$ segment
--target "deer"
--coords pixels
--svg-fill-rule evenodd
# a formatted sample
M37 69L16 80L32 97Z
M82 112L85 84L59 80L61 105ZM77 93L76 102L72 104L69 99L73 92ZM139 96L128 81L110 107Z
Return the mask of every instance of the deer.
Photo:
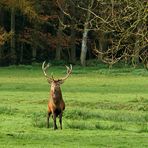
M69 67L65 65L67 70L67 73L65 77L58 79L56 79L52 76L54 75L48 76L47 71L47 70L50 66L49 62L45 67L45 60L42 65L42 67L43 73L47 80L47 81L51 86L50 91L50 95L48 103L47 120L47 128L49 128L49 119L51 114L52 114L53 122L53 127L55 131L57 129L56 118L59 117L60 127L61 130L62 128L62 118L63 112L65 109L65 103L62 96L62 92L60 86L60 85L64 83L65 80L69 77L72 72L72 66L70 63L70 67Z

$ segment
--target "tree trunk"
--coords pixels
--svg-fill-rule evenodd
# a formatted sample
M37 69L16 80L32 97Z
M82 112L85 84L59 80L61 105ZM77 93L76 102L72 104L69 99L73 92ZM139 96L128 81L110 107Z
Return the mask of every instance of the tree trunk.
M139 41L137 40L136 39L134 51L132 59L132 63L135 69L139 63L139 51L140 53L139 47L140 49L139 45Z
M60 44L58 44L56 48L56 55L55 59L58 60L62 59L61 58L61 52L62 48Z
M132 59L132 63L134 67L135 69L139 63L139 58L140 48L139 43L139 39L138 34L135 38L135 41L133 54ZM137 29L137 33L140 32L140 28L141 29L138 25Z
M36 54L37 56L36 47L35 45L32 50L32 62L35 62L36 60Z
M21 47L19 48L21 48L20 55L20 62L22 65L23 61L23 55L24 45L25 44L21 43Z
M70 61L73 63L75 63L76 59L76 52L75 39L75 30L72 30L71 33L71 41L70 48L71 54Z
M37 51L37 46L38 38L38 34L36 33L38 29L39 29L37 25L35 23L34 27L34 31L32 37L33 37L33 41L32 52L32 62L35 62L36 61Z
M2 64L3 59L2 61L3 49L1 45L0 47L0 67Z
M76 61L76 30L73 28L75 28L74 23L75 25L75 21L72 19L71 18L72 29L71 30L71 34L70 39L71 37L70 41L71 39L70 44L70 62L74 64ZM76 13L76 8L74 4L75 3L70 3L71 7L70 10L71 8L72 15L75 15Z
M15 45L15 9L13 6L11 9L11 31L13 34L11 38L11 62L12 64L16 64L16 58Z
M84 26L84 30L82 40L81 53L80 58L81 64L82 66L86 66L86 62L87 48L87 42L88 32L89 30L88 29L89 25L90 15L91 14L90 11L87 11L86 22L85 20ZM88 5L88 10L90 10L94 2L94 0L91 0L90 3L89 7Z
M80 61L81 59L81 64L82 66L86 66L86 61L87 47L87 40L88 28L88 24L87 21L84 25L84 31L82 41L81 54Z
M61 53L62 47L60 42L58 40L58 43L56 49L56 54L55 59L57 60L61 60ZM62 27L60 23L59 22L59 26L57 34L57 39L58 37L60 41L60 37L62 37L62 28L60 27Z
M57 40L58 40L57 42L57 47L56 47L56 55L55 55L55 58L56 60L61 60L61 52L62 52L62 46L61 46L62 39L61 39L63 35L63 32L62 32L62 25L59 20L59 26L58 26L58 31L57 31ZM60 18L62 22L64 20L64 14L63 13L60 13ZM61 5L62 5L62 8L64 7L64 3L65 3L65 1L63 1L63 3ZM59 40L58 39L59 39Z
M3 26L3 12L2 12L2 8L0 7L0 27ZM0 46L0 65L2 65L2 54L3 54L2 51L3 50L2 46ZM1 28L0 28L1 29Z

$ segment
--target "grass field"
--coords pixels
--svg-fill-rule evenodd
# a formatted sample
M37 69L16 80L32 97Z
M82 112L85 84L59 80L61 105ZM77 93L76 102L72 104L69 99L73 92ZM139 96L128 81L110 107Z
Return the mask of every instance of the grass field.
M28 148L50 148L94 148L92 147L101 148L148 148L148 73L145 69L117 68L109 70L97 67L89 67L85 68L77 67L73 67L73 74L62 86L63 96L66 104L66 108L63 119L63 130L57 129L59 130L54 131L52 125L52 120L51 118L50 128L46 129L46 115L49 92L49 86L46 81L39 66L21 66L17 67L0 68L0 148L19 148L23 147ZM65 67L51 67L50 69L56 77L62 77L65 73Z

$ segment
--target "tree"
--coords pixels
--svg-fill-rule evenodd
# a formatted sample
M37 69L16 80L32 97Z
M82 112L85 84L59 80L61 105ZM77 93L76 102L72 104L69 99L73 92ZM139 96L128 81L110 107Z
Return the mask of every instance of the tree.
M130 0L60 0L53 1L43 0L42 1L36 0L1 0L0 2L1 14L0 12L1 18L0 19L4 19L0 25L0 42L1 48L0 57L3 58L13 57L17 58L17 62L26 63L30 63L33 61L41 61L44 59L63 59L75 63L75 60L79 58L82 66L86 66L86 59L93 58L91 55L94 48L97 57L101 61L108 64L110 68L116 63L120 61L125 62L125 64L132 64L135 68L139 63L143 63L146 67L148 61L147 50L147 6L147 2L138 0L134 1ZM10 24L10 15L12 19ZM12 62L16 63L13 58ZM87 54L88 50L90 54Z
M32 19L37 19L37 14L34 9L31 3L32 2L30 2L27 0L12 0L14 1L9 0L5 1L6 0L1 0L0 5L5 6L3 7L11 8L11 27L10 27L11 29L10 30L12 34L11 37L11 44L10 42L11 48L11 62L12 64L16 64L16 44L15 46L16 40L15 24L15 19L16 11L20 10L18 11L20 11L29 18L30 21L34 20Z
M61 44L63 36L62 26L59 20L57 32L57 37L59 41L60 42L56 41L58 42L56 49L56 54L55 59L57 60L61 60L61 57L62 45L61 46L62 42ZM60 12L59 17L63 22L64 18L64 15L65 14L61 13ZM63 8L64 4L64 2L63 0L61 5L62 5Z
M67 18L67 19L66 23L63 23L62 21L63 27L67 28L71 28L71 42L70 46L71 50L71 61L75 61L76 59L76 53L75 49L76 39L76 31L80 32L80 29L83 33L81 34L83 34L81 46L81 53L80 55L81 65L85 66L86 64L87 45L87 40L88 32L90 28L91 18L91 13L89 11L85 11L91 9L92 9L94 1L94 0L81 1L73 0L68 0L67 2L66 0L67 8L68 9L63 9L61 6L60 8L63 13ZM83 9L83 5L85 7L87 7L87 9ZM68 25L67 23L68 21Z
M11 9L11 31L13 34L11 38L11 62L12 64L16 64L16 56L15 45L16 47L15 42L15 9L13 6Z
M3 53L2 49L3 41L3 33L1 33L2 28L1 27L3 24L3 12L1 6L0 9L0 66L2 62L2 57Z
M81 54L80 58L81 64L82 66L86 66L86 61L87 47L87 39L89 28L89 24L91 20L90 21L91 17L91 14L89 10L93 7L94 1L95 0L90 0L88 3L88 9L85 22L84 23L84 28L82 40Z
M71 50L70 62L75 63L76 61L76 44L75 46L76 42L76 33L75 29L71 29L70 43L70 52Z
M104 62L108 63L110 66L110 63L114 64L120 60L130 60L135 68L137 64L138 64L140 56L141 50L146 47L147 43L147 30L146 32L147 25L147 21L146 19L148 15L147 16L146 9L147 11L146 1L143 1L137 0L134 2L130 0L117 1L115 0L112 0L108 1L98 1L99 5L101 5L99 11L94 10L90 11L93 16L95 17L93 23L96 28L97 29L105 33L112 33L112 38L111 36L112 42L110 46L109 45L107 50L103 50L99 47L97 47L97 56L98 58L103 57L99 55L102 55L105 57L101 59ZM103 43L99 42L100 46Z

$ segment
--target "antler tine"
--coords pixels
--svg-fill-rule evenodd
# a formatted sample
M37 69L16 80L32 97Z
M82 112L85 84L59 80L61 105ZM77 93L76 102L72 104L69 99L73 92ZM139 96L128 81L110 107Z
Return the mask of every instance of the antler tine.
M46 72L47 68L51 65L48 63L45 67L45 60L42 65L42 69L45 76L48 80L53 80L53 75L52 78L48 76L48 74Z
M72 65L70 63L70 67L69 67L65 65L67 69L67 75L63 78L62 79L63 81L67 79L72 72Z
M49 77L46 72L46 71L49 66L49 65L48 63L45 67L45 60L42 65L42 69L45 76L46 77L48 78Z

